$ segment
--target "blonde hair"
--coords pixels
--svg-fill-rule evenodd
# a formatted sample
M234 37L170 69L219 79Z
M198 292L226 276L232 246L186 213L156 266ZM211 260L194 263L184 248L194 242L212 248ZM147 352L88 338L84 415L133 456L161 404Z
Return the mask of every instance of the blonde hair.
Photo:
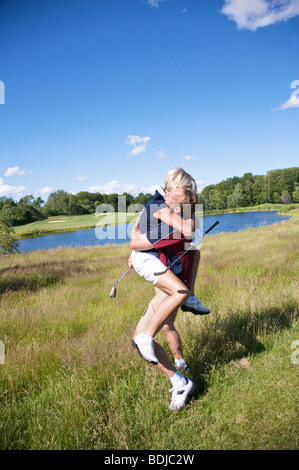
M165 186L165 190L170 192L180 187L193 192L196 194L197 192L197 186L195 181L193 177L181 168L177 167L169 171L166 175L164 184Z

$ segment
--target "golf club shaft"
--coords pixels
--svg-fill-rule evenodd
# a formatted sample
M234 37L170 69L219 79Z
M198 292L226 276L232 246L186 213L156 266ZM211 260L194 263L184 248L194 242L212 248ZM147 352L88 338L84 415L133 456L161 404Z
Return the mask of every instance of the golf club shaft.
M180 259L192 248L195 246L191 244L189 248L178 257L172 264L168 266L164 272L160 273L154 273L154 275L160 275L166 273L168 269L169 269ZM219 221L217 221L202 234L205 235L208 233L219 224Z
M129 267L122 275L116 282L114 285L115 287L117 285L120 280L124 277L131 268Z
M205 235L211 231L213 229L219 224L219 221L216 221L215 223L204 232L204 236Z

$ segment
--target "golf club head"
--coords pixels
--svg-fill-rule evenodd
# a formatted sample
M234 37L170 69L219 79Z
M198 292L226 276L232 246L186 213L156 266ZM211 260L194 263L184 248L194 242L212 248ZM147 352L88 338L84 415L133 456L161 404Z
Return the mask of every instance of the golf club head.
M110 294L110 298L115 298L116 296L116 286L114 285L111 290Z

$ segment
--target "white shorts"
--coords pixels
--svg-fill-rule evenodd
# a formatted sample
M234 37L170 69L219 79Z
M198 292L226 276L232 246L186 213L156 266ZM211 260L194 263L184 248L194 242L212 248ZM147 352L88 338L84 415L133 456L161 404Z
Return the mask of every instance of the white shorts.
M166 268L164 264L160 261L158 252L150 252L138 251L132 250L131 256L134 268L137 273L142 277L148 281L152 282L154 285L158 281L160 276L155 276L154 273L157 272L164 271Z

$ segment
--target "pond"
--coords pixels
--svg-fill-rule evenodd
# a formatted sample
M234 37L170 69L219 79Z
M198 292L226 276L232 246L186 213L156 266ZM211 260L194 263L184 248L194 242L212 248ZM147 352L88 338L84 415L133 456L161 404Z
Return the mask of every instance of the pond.
M38 237L20 240L19 251L24 252L36 250L46 250L61 247L73 247L82 246L80 247L111 244L124 244L130 241L129 235L133 227L133 223L128 224L124 224L81 230ZM257 211L253 212L232 213L217 215L207 215L203 217L203 228L205 230L218 220L219 224L211 232L211 234L230 232L235 232L246 229L259 227L265 225L270 225L290 219L290 216L280 215L275 211Z

